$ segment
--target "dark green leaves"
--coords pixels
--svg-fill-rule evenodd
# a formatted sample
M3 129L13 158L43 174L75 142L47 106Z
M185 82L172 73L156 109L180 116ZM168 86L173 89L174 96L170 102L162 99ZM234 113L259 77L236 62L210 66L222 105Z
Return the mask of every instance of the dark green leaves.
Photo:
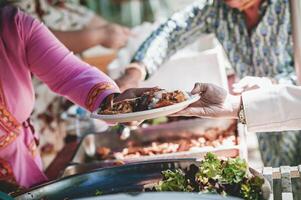
M104 193L102 191L97 189L95 192L95 196L100 196Z
M239 158L235 158L237 159L229 159L225 162L223 164L222 177L221 182L225 184L227 184L238 183L243 181L243 178L247 177L247 163L243 160Z
M168 170L162 172L163 176L163 180L156 186L156 191L181 191L185 192L189 191L202 192L211 192L218 193L224 195L228 194L234 196L241 197L248 200L258 200L262 199L261 187L265 181L258 177L251 177L248 173L248 167L246 161L242 159L238 158L230 158L226 160L221 160L215 155L211 153L208 153L201 162L197 172L192 176L187 175L181 170Z
M199 171L196 176L197 176L198 181L200 181L206 183L211 179L217 180L221 178L222 172L222 166L221 162L217 157L217 156L211 153L208 153L205 157L200 166L199 167Z
M244 183L241 186L241 194L244 199L253 200L261 199L261 186L263 185L264 181L264 180L258 177L252 177L252 178L248 180Z
M163 180L159 182L160 183L156 186L156 190L159 191L178 191L187 192L192 191L192 189L188 183L188 181L185 177L185 175L183 171L179 169L172 171L171 170L167 170L162 172L163 178Z

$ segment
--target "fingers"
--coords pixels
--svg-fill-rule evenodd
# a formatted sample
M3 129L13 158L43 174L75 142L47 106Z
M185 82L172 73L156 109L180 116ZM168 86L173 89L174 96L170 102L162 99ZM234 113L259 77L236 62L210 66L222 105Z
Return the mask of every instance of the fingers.
M205 100L207 102L215 103L219 103L223 102L227 95L227 91L225 89L213 84L207 83L196 83L194 88L191 93L194 94L200 94L201 96L200 102L201 101Z
M151 88L132 88L125 91L113 100L116 102L117 102L127 99L131 99L136 98L140 96L144 93L150 91L158 89L158 87L155 87Z
M256 89L256 87L259 83L260 82L260 78L247 76L247 77L244 78L239 81L239 82L232 85L233 89L233 92L237 94L239 94L243 92L243 91L250 90L252 87L252 89Z
M119 38L113 38L116 40L112 41L111 48L115 49L119 49L125 47L127 43L128 39L128 37L126 36L119 35L115 36Z
M123 125L127 126L131 129L134 129L140 125L143 121L131 121L133 122L120 123Z
M140 83L139 79L134 76L130 74L125 74L123 75L119 78L115 80L116 83L119 87L122 92L123 92L128 89L131 88L137 88L139 87L139 83Z
M134 97L132 98L138 97L147 92L159 89L158 87L153 87L149 88L141 88L129 89L132 90Z
M108 37L107 41L103 45L109 48L115 49L119 49L127 45L128 40L131 35L131 30L125 27L115 24L109 24L104 27L107 32L107 37Z
M247 86L251 84L255 84L253 83L257 81L253 79L255 78L253 77L248 76L243 78L237 83L233 84L233 87L240 88L246 87Z
M267 78L263 77L253 77L247 76L239 81L239 82L232 85L234 93L239 94L245 91L261 88L265 88L271 86L272 84L271 80Z
M171 115L169 115L173 117L180 116L187 116L185 117L194 116L201 116L202 112L202 108L188 107L183 110L178 112Z
M200 94L206 91L208 85L205 83L195 83L195 85L192 91L191 90L191 94Z
M123 36L125 36L123 37L127 39L126 40L132 35L132 31L128 28L123 26L117 25L115 27L115 31L120 37Z
M130 29L126 27L123 27L123 32L128 36L133 36L134 35Z
M200 94L201 90L201 83L195 83L193 90L192 89L191 94Z
M130 82L132 83L125 83L120 85L119 87L121 92L125 92L127 90L131 88L138 88L139 84L138 86L138 83L134 83Z

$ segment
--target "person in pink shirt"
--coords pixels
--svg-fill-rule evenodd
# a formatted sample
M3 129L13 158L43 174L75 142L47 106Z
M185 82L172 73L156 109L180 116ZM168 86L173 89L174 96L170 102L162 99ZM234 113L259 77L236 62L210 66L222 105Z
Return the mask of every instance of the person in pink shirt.
M37 141L31 129L27 119L29 118L34 106L34 92L32 84L32 74L47 84L50 89L59 94L69 99L75 103L91 111L95 110L105 103L109 99L119 93L119 89L113 80L95 68L83 62L75 56L63 45L59 42L45 26L31 17L12 7L8 6L0 8L0 20L1 24L0 35L0 180L14 181L23 187L30 187L45 182L48 178L43 174L40 156L36 150L37 145ZM133 89L119 95L116 99L121 99L133 97L142 93L142 89Z

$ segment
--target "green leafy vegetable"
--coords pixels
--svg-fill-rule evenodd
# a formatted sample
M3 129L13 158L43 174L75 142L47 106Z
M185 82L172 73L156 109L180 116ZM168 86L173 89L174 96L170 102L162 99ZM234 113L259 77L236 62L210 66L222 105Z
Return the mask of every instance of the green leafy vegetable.
M242 182L245 177L247 177L247 169L248 171L247 163L243 160L239 158L233 159L229 158L226 162L223 163L222 177L221 181L225 184L230 184Z
M222 173L222 166L221 162L217 157L217 156L211 153L207 153L199 168L199 172L196 175L198 180L204 183L205 185L210 179L214 179L215 180L220 178Z
M262 199L262 193L261 188L264 182L264 180L259 177L254 177L248 174L248 167L246 161L242 159L238 158L230 158L226 160L221 160L214 154L208 153L201 162L200 165L195 172L191 173L192 170L185 172L179 169L173 170L167 170L162 172L163 178L155 188L158 191L180 191L211 192L216 193L224 195L230 195L239 197L243 198L247 200L258 200Z
M258 177L252 177L252 178L248 180L244 183L241 186L241 192L242 196L244 199L253 200L261 199L261 186L263 185L264 181L264 180Z
M156 186L156 190L159 191L178 191L187 192L192 191L192 189L188 181L185 177L185 175L183 171L179 169L172 171L171 170L167 170L162 172L163 178L163 180L159 182L160 183Z
M102 191L97 189L95 193L95 196L99 196L103 195L103 192Z

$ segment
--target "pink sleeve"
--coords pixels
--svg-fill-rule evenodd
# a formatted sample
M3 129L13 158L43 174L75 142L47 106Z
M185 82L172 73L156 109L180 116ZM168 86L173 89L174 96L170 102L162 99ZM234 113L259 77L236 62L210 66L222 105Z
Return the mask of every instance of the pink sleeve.
M26 49L26 55L28 64L32 73L48 85L53 91L66 97L75 103L91 111L93 111L98 108L103 99L110 94L119 92L119 89L113 80L96 68L89 65L79 59L62 44L54 36L44 25L30 17L18 11L20 22L20 35L22 35Z

